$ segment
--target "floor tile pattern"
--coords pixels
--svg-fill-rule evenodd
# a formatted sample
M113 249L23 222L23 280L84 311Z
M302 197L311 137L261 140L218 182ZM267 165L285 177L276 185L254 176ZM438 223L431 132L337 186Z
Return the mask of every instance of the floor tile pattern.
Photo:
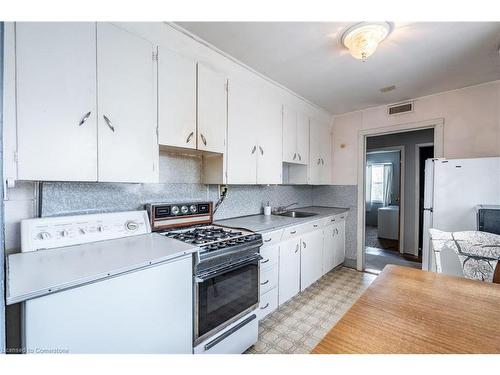
M330 272L303 292L293 298L259 323L259 340L255 345L248 349L246 353L259 354L290 354L294 353L301 354L309 353L312 349L354 303L375 278L375 275L361 272L345 267L341 267Z

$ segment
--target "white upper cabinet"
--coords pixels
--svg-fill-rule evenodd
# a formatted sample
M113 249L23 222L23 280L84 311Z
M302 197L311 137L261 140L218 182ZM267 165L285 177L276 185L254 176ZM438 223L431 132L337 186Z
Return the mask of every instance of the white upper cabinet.
M96 23L29 23L16 23L16 69L18 156L18 178L24 180L97 181L97 125L96 90Z
M256 184L257 176L257 130L258 122L257 111L259 98L256 91L252 89L248 86L235 81L229 81L228 86L228 136L227 159L227 184Z
M331 183L331 136L328 124L319 122L311 119L310 122L310 139L309 172L309 184L316 184L318 185Z
M99 113L98 120L99 137L98 148L98 167L99 181L128 182L157 182L158 156L156 129L156 100L155 69L153 59L154 46L148 41L107 23L99 23L97 30L97 57Z
M285 106L283 106L283 142L282 140L283 148L283 162L294 163L298 160L297 153L297 113Z
M297 145L298 163L306 165L309 163L309 149L310 135L309 118L304 114L299 112L297 115Z
M257 184L282 184L282 135L281 112L281 106L278 101L262 92L259 97L257 112L258 114L256 130L258 131L257 138L258 155L257 158Z
M286 106L283 106L283 162L307 165L309 160L309 120L307 116Z
M222 74L214 71L202 64L198 63L197 77L198 81L197 94L197 144L199 150L221 153L225 153L226 136L227 110L226 99L227 101L226 90L226 77Z
M182 56L171 51L165 48L158 47L158 104L159 144L162 145L195 149L197 140L196 131L196 102L197 98L196 85L196 61Z

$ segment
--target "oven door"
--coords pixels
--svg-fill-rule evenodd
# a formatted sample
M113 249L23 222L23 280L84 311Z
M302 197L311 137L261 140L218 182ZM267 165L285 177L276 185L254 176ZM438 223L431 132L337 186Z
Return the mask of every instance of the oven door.
M255 253L255 256L221 269L215 273L205 276L201 275L195 278L195 303L194 340L196 345L221 330L257 307L259 303L259 263L260 255Z

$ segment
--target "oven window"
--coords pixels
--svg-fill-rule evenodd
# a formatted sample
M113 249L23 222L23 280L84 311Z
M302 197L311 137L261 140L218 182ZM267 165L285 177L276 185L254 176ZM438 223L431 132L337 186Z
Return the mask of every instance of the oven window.
M259 291L258 282L258 261L252 263L207 280L199 284L198 297L198 337L200 337L244 311L258 302L258 295Z

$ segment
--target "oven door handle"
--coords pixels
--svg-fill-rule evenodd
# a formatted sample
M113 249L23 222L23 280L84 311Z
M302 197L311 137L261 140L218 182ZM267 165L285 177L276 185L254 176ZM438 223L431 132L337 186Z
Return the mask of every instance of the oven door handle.
M257 255L243 261L229 265L208 273L197 275L195 277L195 282L200 283L204 282L214 277L219 276L228 272L242 267L252 263L256 261L259 261L264 258L259 254L255 254Z

